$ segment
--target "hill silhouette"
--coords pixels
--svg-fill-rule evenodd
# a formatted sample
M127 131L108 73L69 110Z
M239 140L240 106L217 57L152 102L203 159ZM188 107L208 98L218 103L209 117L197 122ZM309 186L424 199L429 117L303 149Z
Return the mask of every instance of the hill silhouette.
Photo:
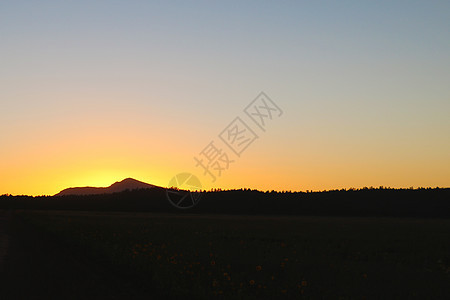
M136 180L132 178L127 178L119 182L116 182L108 187L74 187L65 189L56 194L55 196L76 195L89 195L108 194L121 192L126 190L149 189L155 187L155 186L147 183Z

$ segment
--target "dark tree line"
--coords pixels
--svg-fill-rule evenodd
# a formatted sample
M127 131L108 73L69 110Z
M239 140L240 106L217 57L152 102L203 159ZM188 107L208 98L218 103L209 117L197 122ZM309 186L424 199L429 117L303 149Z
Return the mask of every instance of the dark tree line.
M204 192L200 203L191 210L178 210L169 203L166 197L166 189L158 188L143 190L126 191L118 193L86 196L40 196L36 197L4 195L0 197L0 209L77 210L100 211L159 212L245 214L278 215L359 216L433 217L450 218L450 189L435 188L419 189L393 189L380 187L376 189L370 188L313 192L279 192L271 191L263 192L249 189L231 190L224 191L220 190Z

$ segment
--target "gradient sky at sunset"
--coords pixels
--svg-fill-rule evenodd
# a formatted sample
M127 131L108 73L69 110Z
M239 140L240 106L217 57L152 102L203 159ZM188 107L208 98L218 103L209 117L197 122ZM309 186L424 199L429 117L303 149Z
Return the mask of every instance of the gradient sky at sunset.
M106 186L128 177L163 186L178 172L191 172L198 176L205 188L255 188L265 190L316 190L371 186L409 187L430 186L450 187L450 1L78 1L0 1L0 194L53 194L69 186ZM233 156L217 135L238 115L260 136L240 157ZM236 161L214 183L196 166L194 159L213 140ZM260 131L242 111L263 90L283 111L283 115L268 124L266 132Z

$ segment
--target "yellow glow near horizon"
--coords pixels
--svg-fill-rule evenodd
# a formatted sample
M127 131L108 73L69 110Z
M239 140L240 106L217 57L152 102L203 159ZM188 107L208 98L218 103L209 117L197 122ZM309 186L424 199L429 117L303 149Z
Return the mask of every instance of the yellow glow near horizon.
M48 141L29 144L27 139L13 141L1 149L3 157L0 176L0 194L53 195L68 187L89 186L104 187L129 177L152 184L165 187L173 176L182 172L190 172L196 175L202 183L204 189L217 188L227 189L242 188L254 188L262 190L288 190L297 191L335 189L370 186L411 187L448 187L448 180L450 173L447 162L421 154L423 150L409 148L412 142L404 140L405 147L394 141L390 142L398 147L386 151L374 140L360 139L359 144L349 140L342 140L338 145L332 140L316 140L293 146L291 140L269 133L261 138L229 167L214 184L208 176L204 176L201 168L195 166L193 158L208 142L208 138L203 136L195 141L189 136L180 135L175 138L169 134L143 130L138 131L132 126L118 126L111 123L103 129L95 126L89 131L83 130L66 133L69 137L50 138L56 135L52 132ZM432 150L439 157L446 157L445 141L442 141L443 147ZM177 132L180 128L175 124L166 128L166 132ZM333 144L334 148L330 152L328 144ZM275 135L279 141L273 142Z

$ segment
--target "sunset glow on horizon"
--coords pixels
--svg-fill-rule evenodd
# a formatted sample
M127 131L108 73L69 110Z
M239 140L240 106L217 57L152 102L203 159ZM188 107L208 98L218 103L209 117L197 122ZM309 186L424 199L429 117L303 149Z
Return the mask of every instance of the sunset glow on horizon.
M322 3L230 2L159 3L106 1L63 3L51 1L35 2L5 1L0 4L1 68L0 110L0 194L29 195L53 195L65 188L79 186L108 186L129 177L152 184L165 187L173 176L182 172L190 172L199 178L204 188L279 190L303 191L386 186L395 188L424 187L450 187L450 38L450 3L443 1L405 3L379 2ZM234 160L214 183L193 160L212 140ZM236 117L240 117L259 137L239 156L235 155L218 136ZM260 129L243 111L263 90L284 113L267 123L266 131Z

